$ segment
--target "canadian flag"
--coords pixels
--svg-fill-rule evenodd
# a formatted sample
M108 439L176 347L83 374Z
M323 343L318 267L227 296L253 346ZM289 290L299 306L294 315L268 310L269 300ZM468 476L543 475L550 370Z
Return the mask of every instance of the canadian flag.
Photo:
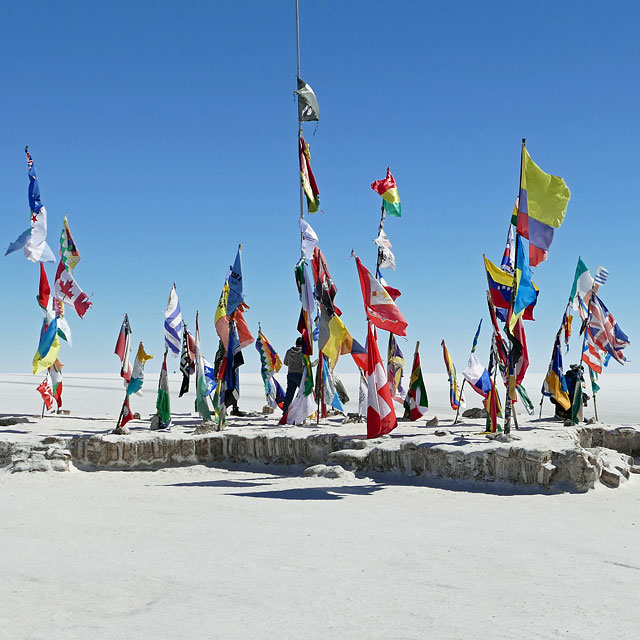
M379 328L390 332L396 335L405 336L408 323L396 305L392 297L385 287L363 266L360 260L356 257L357 266L365 308L369 321Z
M51 380L48 370L46 376L41 384L37 387L37 391L41 394L44 403L47 410L52 410L54 401L52 388L51 384Z
M386 375L378 348L377 341L371 322L368 322L368 361L367 438L375 438L388 433L397 426L397 420Z
M71 274L65 268L61 260L57 269L55 280L54 289L55 297L63 302L73 305L80 318L82 318L86 312L92 305L87 296L78 285Z

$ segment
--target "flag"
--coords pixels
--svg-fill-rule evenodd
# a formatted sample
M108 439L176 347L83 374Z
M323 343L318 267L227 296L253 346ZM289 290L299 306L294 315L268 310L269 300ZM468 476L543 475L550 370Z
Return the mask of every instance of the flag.
M122 364L120 374L126 385L129 381L131 376L131 368L129 362L131 329L129 323L127 314L124 314L124 318L118 337L114 352L119 358Z
M216 331L220 339L226 348L228 341L229 330L228 303L230 289L228 281L225 281L216 310L214 321Z
M40 384L37 388L37 390L41 395L46 408L49 412L53 407L54 401L52 388L51 385L51 380L48 370L47 372L45 378Z
M129 403L129 398L127 394L124 402L120 422L120 427L122 427L131 420L134 419L133 413L131 411Z
M171 289L167 306L165 310L164 332L165 334L165 349L170 349L175 357L180 353L181 342L179 333L182 330L183 324L180 306L175 285L175 282Z
M296 283L300 297L302 307L297 328L301 335L303 343L302 348L303 354L310 355L314 352L312 342L313 338L312 319L316 309L313 282L310 275L307 263L303 258L296 265L294 269Z
M528 350L522 317L515 324L513 330L507 331L507 335L511 343L510 353L512 366L512 371L515 377L515 385L516 385L521 384L529 365ZM516 397L515 386L512 388L512 399Z
M39 287L37 299L39 305L45 313L45 315L50 311L53 317L53 302L50 295L50 286L46 274L44 263L40 262L40 272Z
M519 204L517 222L517 233L530 241L530 266L536 266L546 259L554 234L554 229L560 227L564 219L569 199L571 194L566 184L562 178L545 173L532 160L526 148L523 145L522 176L519 197Z
M609 273L608 270L601 266L598 266L594 277L594 281L597 285L601 286L605 284L608 278Z
M225 378L226 392L232 394L237 402L239 395L239 374L238 369L244 362L239 341L237 330L234 322L231 322L229 329L229 341L227 349L227 359L225 371Z
M73 305L79 317L83 317L86 312L92 305L88 298L87 294L83 292L69 271L65 270L62 260L58 266L55 279L54 286L55 297L62 302Z
M406 392L402 387L402 380L404 365L404 356L395 338L394 334L390 333L389 336L387 356L387 378L392 398L404 402L406 396Z
M192 335L187 331L186 324L183 327L183 335L181 352L180 357L180 372L182 373L183 377L179 394L179 398L189 391L190 376L195 373L195 342Z
M281 389L279 383L275 380L274 375L281 369L282 365L281 361L275 350L262 332L259 325L258 336L255 342L255 346L259 354L261 366L261 375L264 385L266 398L269 405L274 409L278 404L278 396Z
M583 418L583 396L581 374L577 378L575 386L574 395L571 404L571 419L573 423L577 425Z
M468 362L467 368L463 370L463 376L476 392L486 398L491 390L491 379L488 370L483 366L474 352L471 352Z
M383 179L374 181L370 187L379 194L383 199L383 204L384 210L389 216L401 217L401 205L396 182L388 166L386 177Z
M127 386L126 395L128 396L134 393L141 395L141 390L144 378L144 368L146 361L153 358L153 356L146 353L143 346L142 342L140 342L129 381Z
M322 394L321 397L325 407L331 407L344 414L344 408L337 392L333 374L330 370L328 358L323 355L322 358L322 367L321 369L322 377L317 376L317 382L321 387ZM316 389L316 398L321 390ZM325 417L326 413L322 415Z
M72 273L79 262L81 258L76 245L71 234L68 223L67 217L65 216L63 224L63 229L61 234L60 243L59 254L62 262L69 273Z
M498 418L502 415L499 397L497 389L493 382L486 401L487 408L486 431L494 433L502 430L498 423Z
M404 401L405 417L409 417L413 421L420 419L426 412L428 408L428 398L422 375L419 353L417 348L414 355L412 370L409 387Z
M386 268L395 269L396 268L395 257L391 250L392 246L390 241L383 229L380 229L378 237L372 241L378 246L378 268Z
M60 343L57 334L57 321L55 318L49 323L43 322L39 344L33 359L33 374L36 375L53 365L57 358L60 350Z
M28 146L25 150L28 163L28 173L29 177L28 198L30 210L30 228L22 233L17 240L10 244L5 256L21 248L26 258L34 262L55 262L55 256L46 241L47 229L47 212L41 201L38 179L33 161L29 153Z
M367 370L368 355L367 350L358 342L352 337L351 349L350 353L357 367L361 370Z
M592 392L594 396L597 394L600 389L600 387L598 383L598 373L589 367L589 372L592 390Z
M569 341L571 336L572 330L572 326L573 316L569 313L567 308L564 315L562 322L561 329L564 333L564 341L567 354L569 350Z
M51 377L51 383L52 395L57 404L58 408L62 408L62 392L63 388L62 379L62 368L63 366L57 358L53 365L48 370Z
M303 372L301 382L296 395L283 418L283 423L290 424L301 424L316 412L316 403L314 391L314 386L313 373L309 356L305 354L303 356Z
M320 200L319 196L319 192L310 163L310 157L309 146L305 141L301 134L299 137L299 155L302 187L307 200L308 212L313 213L317 212Z
M560 336L558 335L555 341L553 350L552 359L549 365L547 374L544 380L541 392L545 396L553 398L558 405L567 411L571 406L571 402L568 394L568 390L564 374L560 342Z
M482 319L481 317L476 333L475 333L472 345L471 353L475 353L482 325Z
M368 389L368 385L366 375L364 370L360 368L359 373L359 384L358 407L358 413L362 418L366 418L367 412Z
M167 354L167 350L165 350L162 367L159 378L156 406L159 424L157 428L164 429L171 427L171 415L167 368L166 362Z
M501 263L500 268L507 273L513 274L514 270L513 259L515 255L515 240L512 223L511 225L510 223L506 244Z
M442 340L441 345L443 349L443 356L448 375L450 388L450 404L452 409L456 410L461 406L464 401L460 393L457 383L455 367L449 353L444 340Z
M373 328L373 324L369 321L367 338L368 352L367 385L367 439L375 438L388 433L397 426L397 420L389 387L378 348L375 334Z
M516 242L517 259L516 260L516 293L513 307L513 311L510 316L509 325L511 331L519 318L523 316L525 310L530 306L535 305L538 293L535 288L531 279L531 272L525 249L524 244L519 238Z
M237 250L237 254L233 266L230 267L230 271L227 280L229 288L229 293L226 312L230 316L244 303L243 288L242 267L241 256L241 244Z
M299 122L312 121L319 121L319 105L315 94L311 87L300 78L298 76L297 81L297 90L293 93L298 95L298 118Z
M199 318L199 312L196 312L196 319L195 344L196 387L196 408L203 420L211 420L211 416L207 398L207 386L204 369L204 363L201 352L200 347Z
M316 233L307 221L303 217L299 217L298 221L301 234L301 245L302 253L305 258L310 260L313 256L314 250L318 243L318 237Z
M594 285L594 281L590 275L589 270L580 257L577 264L571 292L569 300L574 303L574 308L578 307L576 298L579 297L584 300L587 295L592 289Z
M587 334L584 344L584 346L581 360L586 363L590 370L598 374L602 373L603 363L603 354L595 343L590 329L587 326L586 330Z
M513 288L513 275L506 272L499 268L485 256L483 256L491 300L494 306L500 309L507 309L510 307ZM536 299L524 310L523 319L528 320L534 320L533 315L533 310L537 302L537 298L539 291L537 286L532 281L532 284L536 292ZM502 318L503 322L506 318L505 314Z
M602 351L606 352L618 362L623 365L626 361L623 351L630 343L627 335L622 331L612 315L599 297L594 292L590 307L591 312L588 324L588 328L591 332L595 345Z
M400 311L387 291L378 280L374 278L356 256L356 261L366 313L370 321L379 328L401 336L405 336L408 324Z

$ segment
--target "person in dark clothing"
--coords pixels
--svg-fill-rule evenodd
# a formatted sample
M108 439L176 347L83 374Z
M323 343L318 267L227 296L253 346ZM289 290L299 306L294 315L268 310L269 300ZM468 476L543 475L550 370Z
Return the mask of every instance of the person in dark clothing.
M283 404L283 415L286 413L301 382L303 370L302 338L296 338L295 346L291 347L286 353L284 359L284 364L288 367L287 380L287 385L285 397Z

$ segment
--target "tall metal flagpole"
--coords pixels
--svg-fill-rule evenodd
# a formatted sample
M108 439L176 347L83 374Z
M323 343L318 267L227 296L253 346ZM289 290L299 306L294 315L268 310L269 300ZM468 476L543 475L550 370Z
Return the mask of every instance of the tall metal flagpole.
M299 21L299 11L298 0L295 0L296 16L296 42L297 64L297 74L296 78L301 78L300 48ZM298 163L300 162L300 138L302 135L302 122L300 118L300 112L298 108L298 118L297 147ZM299 175L300 184L299 188L300 194L299 193L300 200L299 217L304 219L304 195L302 183ZM301 235L301 257L304 257L302 246L302 232Z
M380 266L383 260L383 251L382 247L378 247L377 259L376 268L376 278L379 279L381 274L380 271ZM386 212L384 206L384 199L381 208L381 218L378 233L378 238L384 229L384 227L386 216Z

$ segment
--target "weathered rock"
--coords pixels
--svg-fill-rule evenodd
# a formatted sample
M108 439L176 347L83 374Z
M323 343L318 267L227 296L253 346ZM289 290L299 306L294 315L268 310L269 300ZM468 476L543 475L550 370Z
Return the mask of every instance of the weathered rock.
M438 426L439 423L438 418L439 417L435 416L434 417L426 422L426 426Z
M462 413L462 417L471 418L473 419L478 418L487 418L487 410L483 408L475 408L471 408L466 410Z
M214 432L218 431L217 423L211 420L203 420L201 424L198 426L194 432L195 435L200 435Z
M274 412L274 408L267 405L264 405L262 409L262 413L268 415L273 414Z
M112 432L112 434L117 435L127 435L131 434L129 428L125 425L123 426L119 426L115 428Z
M600 481L607 486L611 488L616 488L619 486L621 478L620 473L614 470L607 468L602 468L600 476Z
M355 474L351 471L346 470L339 465L334 465L328 466L323 464L319 464L306 468L304 471L304 475L308 477L321 477L345 480L355 480Z
M5 418L0 418L0 426L12 426L17 424L28 423L31 421L27 418L23 417L7 417Z
M448 430L444 429L438 429L434 431L434 435L438 436L439 437L443 437L451 434L452 433Z

